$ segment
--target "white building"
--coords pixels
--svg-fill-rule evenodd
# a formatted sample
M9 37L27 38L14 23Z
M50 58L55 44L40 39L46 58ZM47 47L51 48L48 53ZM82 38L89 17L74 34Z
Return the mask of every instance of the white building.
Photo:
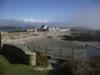
M33 32L35 30L33 29L28 29L25 31L29 32Z
M40 29L44 31L48 31L49 27L50 26L45 25L42 25Z
M63 29L60 29L60 32L67 32L71 31L71 28L67 28Z
M53 27L49 27L49 31L51 32L55 32L56 30L57 29Z

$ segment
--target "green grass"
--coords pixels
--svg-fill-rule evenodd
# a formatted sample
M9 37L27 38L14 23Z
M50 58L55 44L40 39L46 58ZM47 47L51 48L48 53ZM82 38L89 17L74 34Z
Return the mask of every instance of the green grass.
M9 63L4 57L0 55L0 75L47 75L48 72L46 71L36 71L32 70L35 68L33 66L20 64L9 64Z
M10 75L8 74L13 75L46 75L48 73L44 71L35 71L34 72L33 67L25 65L10 65L4 70L6 70L4 74L2 75Z

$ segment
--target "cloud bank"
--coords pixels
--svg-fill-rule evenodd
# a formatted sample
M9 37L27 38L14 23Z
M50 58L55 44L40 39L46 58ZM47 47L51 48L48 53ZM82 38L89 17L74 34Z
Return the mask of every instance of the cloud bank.
M31 22L32 23L36 22L40 23L45 22L49 22L45 19L46 20L38 20L30 18L23 19L24 22Z

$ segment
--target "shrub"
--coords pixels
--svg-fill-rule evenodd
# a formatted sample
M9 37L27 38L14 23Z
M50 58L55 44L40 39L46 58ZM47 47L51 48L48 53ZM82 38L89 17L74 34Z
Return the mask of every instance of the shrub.
M92 67L90 67L90 64L89 64L84 61L75 61L73 64L72 70L73 74L74 75L94 75L94 71Z
M55 73L54 70L52 75L95 75L93 69L87 62L83 61L67 61L63 63L59 68L60 69L55 70Z
M98 56L94 56L96 57L92 57L89 61L90 66L94 69L95 75L100 75L100 57Z
M36 65L42 67L47 67L48 65L48 59L45 55L40 52L36 52L37 56L36 57Z

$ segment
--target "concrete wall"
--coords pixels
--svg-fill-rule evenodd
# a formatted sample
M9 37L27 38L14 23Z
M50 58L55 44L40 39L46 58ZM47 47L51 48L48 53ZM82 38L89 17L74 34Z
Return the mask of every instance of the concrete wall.
M37 65L36 64L36 53L34 52L30 54L25 54L25 52L19 48L15 46L6 44L4 44L2 48L1 53L5 58L7 58L8 61L13 64L29 64L33 66Z

